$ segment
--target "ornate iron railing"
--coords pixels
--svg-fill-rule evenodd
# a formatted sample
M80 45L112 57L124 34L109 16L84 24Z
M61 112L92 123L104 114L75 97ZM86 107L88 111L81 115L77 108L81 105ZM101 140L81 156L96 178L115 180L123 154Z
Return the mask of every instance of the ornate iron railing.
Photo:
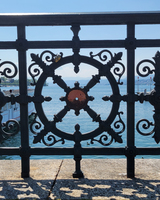
M3 69L0 74L8 78L13 78L19 74L19 96L5 96L1 91L0 96L0 106L2 107L8 102L20 104L20 124L15 120L11 119L4 124L0 123L0 138L2 139L8 135L16 134L20 129L21 135L21 147L0 148L0 155L17 155L21 156L22 172L21 177L29 177L30 166L29 161L31 155L73 155L76 165L76 169L72 177L82 177L83 173L80 166L82 155L125 155L127 159L127 176L133 178L135 174L135 159L136 155L160 155L160 148L139 148L135 146L135 126L136 124L136 131L142 135L152 135L158 145L160 138L160 72L160 55L159 51L155 54L154 61L148 60L144 60L140 62L135 67L135 49L142 47L160 47L160 39L145 39L141 40L135 38L135 25L140 24L160 24L160 12L149 13L123 13L63 14L50 14L0 15L0 26L17 26L17 41L0 41L0 49L16 49L18 52L18 66L10 61L4 61L1 56L0 69L3 65ZM127 29L127 33L126 38L119 40L80 40L79 33L81 25L126 25ZM73 33L73 38L69 41L29 41L26 37L26 26L70 26ZM88 101L93 101L95 97L89 96L88 91L99 82L103 75L108 80L112 90L112 95L103 97L102 100L112 102L112 107L110 113L105 120L88 105ZM79 73L81 63L89 65L97 69L98 73L93 76L86 86L81 87L79 83L75 81L75 86L71 89L65 82L62 77L55 74L55 70L69 63L74 64L74 73ZM44 101L50 101L52 97L45 97L41 94L44 83L48 77L52 78L54 83L64 90L65 95L59 99L65 102L65 107L57 113L53 113L55 117L50 121L46 116L42 105ZM75 132L71 134L63 131L57 128L57 123L61 122L64 117L70 110L74 110L77 117L82 109L98 124L98 128L88 133L81 133L81 128L79 124L75 124ZM135 102L137 101L142 102L147 101L154 106L154 124L147 119L142 119L135 124ZM141 93L135 94L135 68L138 75L144 77L154 73L155 88L148 94ZM34 120L30 126L30 130L35 135L33 143L43 142L48 147L42 148L30 147L29 141L28 110L28 102L33 102L35 106ZM29 49L72 49L73 55L64 56L63 53L56 55L51 51L46 50L39 55L34 54L34 50L30 58L32 64L27 67L26 56L26 51ZM127 52L127 67L120 61L123 56L121 52L113 54L106 48L124 48ZM35 88L34 96L28 96L27 91L27 78L28 74L32 77ZM91 51L90 56L80 54L80 49L85 48L101 48L105 49L94 55ZM121 77L126 72L127 76L127 92L124 96L120 93ZM127 123L120 118L122 113L119 109L121 101L127 102ZM107 147L113 142L123 143L121 135L125 131L127 135L127 140L124 147L114 148ZM74 141L74 148L60 148L52 147L55 143L60 142L64 145L66 140ZM81 141L90 140L91 144L97 142L105 147L90 148L82 148ZM153 65L153 70L148 66L143 67L140 71L140 67L143 62L147 62ZM142 131L141 127L146 130L153 126L153 130L148 133ZM15 133L9 133L11 127L10 124L15 126ZM109 53L110 59L106 56L102 53ZM109 142L108 135L112 138ZM118 75L118 81L114 78ZM51 55L45 57L46 53ZM118 121L114 121L117 116ZM121 127L121 130L115 130ZM44 137L47 136L47 141Z

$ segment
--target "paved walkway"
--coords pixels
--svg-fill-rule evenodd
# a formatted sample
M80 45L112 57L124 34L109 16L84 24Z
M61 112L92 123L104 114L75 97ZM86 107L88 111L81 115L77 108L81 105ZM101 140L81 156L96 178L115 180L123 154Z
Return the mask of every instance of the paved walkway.
M160 160L156 159L136 159L136 176L133 180L126 177L126 160L122 159L112 159L96 160L82 159L82 170L85 176L83 179L73 179L72 174L74 171L74 160L31 160L30 178L22 179L20 176L21 165L20 167L20 160L12 161L14 160L0 160L0 199L25 199L32 200L39 199L43 200L44 199L48 200L53 199L109 199L113 200L128 199L151 199L160 200Z

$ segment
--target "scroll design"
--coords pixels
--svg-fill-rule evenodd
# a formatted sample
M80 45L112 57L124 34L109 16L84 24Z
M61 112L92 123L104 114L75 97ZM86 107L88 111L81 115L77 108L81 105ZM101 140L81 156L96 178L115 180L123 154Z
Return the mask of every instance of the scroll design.
M32 101L35 103L36 111L38 115L44 126L44 128L40 128L40 124L37 124L36 118L32 126L36 128L36 126L38 131L31 130L35 134L33 143L43 142L45 145L50 146L60 141L64 144L64 139L74 140L70 133L61 132L56 126L57 123L61 122L66 115L71 109L75 111L75 114L77 117L82 109L90 116L93 121L99 124L98 128L86 134L82 134L82 140L86 140L91 139L91 142L97 141L103 145L108 146L114 141L119 143L123 142L121 134L124 130L125 126L121 118L122 112L118 112L119 106L119 101L113 103L113 108L110 113L108 117L105 121L102 120L99 114L94 111L88 104L89 101L93 101L94 97L88 95L88 93L96 84L100 82L101 76L105 76L109 80L112 87L113 93L119 95L119 89L113 74L110 70L111 68L115 75L119 76L119 82L118 80L119 85L121 76L124 72L120 73L120 69L113 65L118 64L124 67L125 66L118 61L121 60L122 52L112 55L111 51L105 50L95 56L99 56L101 60L106 61L107 57L101 54L107 52L112 58L104 65L97 61L92 59L94 55L91 54L91 58L86 58L88 57L78 55L82 63L89 64L99 69L99 73L94 75L84 87L80 87L79 83L75 81L75 87L70 88L62 78L62 77L55 74L55 69L66 63L73 63L73 57L75 57L75 51L73 56L66 57L56 65L55 54L49 51L45 51L40 55L31 54L32 59L38 66L43 71L42 75L44 75L42 79L39 79L38 84L35 89L35 96ZM43 101L38 99L41 95L43 84L47 77L52 77L54 83L63 89L66 95L60 98L61 101L67 102L63 109L56 114L54 114L52 121L48 121L48 120L43 111L42 106L37 103L43 104ZM118 114L119 119L114 123L114 128L117 129L117 132L111 128L111 125ZM46 53L50 53L50 57L46 56L45 57ZM42 56L44 59L44 55L46 61L42 60ZM78 27L76 27L77 34L78 34ZM46 62L51 63L50 65L47 65ZM107 132L107 134L103 134L103 132ZM57 140L57 136L61 138ZM97 139L99 134L100 139ZM76 48L72 50L77 50L77 46Z
M110 140L109 140L109 137L106 134L101 135L99 139L92 138L90 143L89 143L94 144L94 141L95 141L101 144L101 145L103 145L103 146L108 146L111 145L113 141L113 137L110 138ZM108 140L109 140L109 141ZM108 142L107 142L108 141Z
M0 116L0 142L5 139L9 138L9 137L14 135L18 133L20 129L20 125L19 125L18 121L17 121L13 119L6 121L8 122L2 123L2 118L3 118L1 114Z
M145 59L141 61L137 64L136 69L137 74L142 77L147 77L148 75L153 73L154 71L155 73L156 63L151 60L147 59ZM149 132L143 132L148 129L152 126L154 126L156 125L146 119L142 119L138 121L136 125L136 129L138 132L140 134L144 136L148 136L153 134L155 130L155 127L153 127L153 129ZM153 98L149 98L150 103L151 103L153 106L154 102L152 103L150 102L154 99ZM149 67L148 65L151 64L154 68L155 69L151 69L150 65ZM144 64L145 62L145 65L146 66L140 67ZM153 92L152 94L149 95L153 97ZM147 63L149 64L147 65L146 65ZM141 95L142 97L142 94Z
M44 73L45 73L50 77L52 77L53 73L51 67L54 64L58 62L62 58L63 54L64 53L56 54L52 53L54 52L49 51L45 51L41 53L39 57L38 53L37 55L32 53L31 56L33 62L34 60L34 63L33 63L29 66L28 71L33 80L33 83L31 83L32 86L36 85L36 81L35 77L40 75L41 71L39 70L42 69ZM45 57L44 61L43 62L43 57ZM50 63L50 65L45 64L47 63ZM45 56L43 55L48 54Z
M125 125L123 121L122 120L120 115L124 113L121 111L122 112L118 112L118 114L117 114L119 118L119 120L114 123L114 127L117 129L119 129L121 124L122 127L121 130L118 132L115 133L119 134L123 133L125 129Z
M139 133L144 136L147 136L153 134L154 130L154 127L153 130L147 133L143 132L140 130L141 128L145 130L149 129L152 125L153 126L155 125L151 122L150 122L146 119L141 119L141 121L140 119L136 125L136 129L138 132Z
M36 136L34 136L33 144L40 143L41 143L41 141L47 146L51 146L61 141L63 145L65 142L63 138L60 138L58 141L55 136L46 129L45 128L40 131L41 132L36 133L35 132ZM47 137L48 132L49 134Z
M18 133L20 128L19 124L16 120L12 119L11 119L4 123L2 123L3 116L1 115L2 111L0 111L0 141L4 140L2 139L7 139L9 137ZM0 74L5 76L7 78L13 78L17 75L18 71L18 69L16 65L13 62L9 61L5 61L1 63L0 64L0 68L3 67L5 68L1 71L0 70ZM11 95L11 97L5 96L0 90L0 110L7 102L11 102L13 105L15 102L14 95ZM9 66L10 64L11 68L7 66ZM1 79L0 81L1 83ZM8 67L5 67L6 66Z
M17 67L13 62L7 61L3 61L5 62L0 63L0 68L3 66L7 65L8 67L8 65L12 66L12 68L6 67L4 67L3 71L0 71L0 74L5 76L7 78L12 78L16 76L18 71Z
M32 71L32 68L38 64L34 63L33 63L29 66L28 71L33 80L33 82L29 84L33 86L36 85L36 81L35 77L39 75L40 75L40 72L39 68L34 68Z
M150 122L146 119L143 119L138 122L136 127L138 132L142 135L150 135L153 133L154 133L153 137L158 145L159 141L160 143L160 130L159 132L160 126L160 77L160 53L158 50L153 58L155 62L152 61L147 59L143 60L137 64L137 72L139 76L145 77L154 72L155 74L154 79L153 79L155 83L154 85L155 85L154 89L152 90L148 96L150 96L146 99L150 102L150 104L154 106L155 110L154 109L155 114L153 116L155 123ZM149 63L153 65L154 69L152 69L148 66L143 67L142 70L144 72L143 75L140 71L140 65L145 62ZM153 130L147 133L142 132L139 127L141 122L143 122L142 127L144 129L148 129L151 127L149 126L154 126Z
M160 143L160 53L158 50L157 52L153 58L155 62L155 75L153 80L155 81L155 87L153 91L151 91L151 94L150 103L154 106L155 110L154 109L155 114L153 116L155 122L155 126L154 130L155 132L153 137L158 145L159 141Z
M120 80L125 71L125 68L124 64L120 62L116 62L116 64L118 64L122 67L118 67L118 66L113 69L114 74L118 76L118 84L123 85L123 81L122 83Z
M45 62L46 63L47 62L56 63L62 58L63 54L61 51L60 54L55 54L52 52L47 50L43 52L42 52L40 56L40 59L43 60L43 56L45 57L44 63ZM48 55L44 56L46 53Z
M105 134L101 135L99 139L100 140L98 140L94 138L91 139L91 143L92 145L94 141L98 142L104 146L109 146L113 141L114 140L116 141L114 142L123 143L123 141L121 137L123 136L119 135L121 132L115 132L109 125L108 128L106 124L107 130L105 130L111 137L110 141L107 143L105 142L109 139L108 136Z
M95 143L93 142L95 141L103 145L104 146L109 146L113 141L114 140L119 143L123 143L123 141L121 137L123 136L119 135L124 132L125 128L125 125L120 116L120 115L124 113L122 112L118 112L118 114L117 114L119 118L119 120L114 123L114 127L117 129L121 128L120 127L120 123L122 126L122 127L120 131L116 132L109 126L106 125L105 122L100 120L100 125L104 130L105 131L111 136L110 141L109 138L106 134L102 134L99 139L92 138L91 140L91 144Z
M33 119L32 123L30 125L30 129L33 134L37 134L38 133L34 130L38 130L41 129L42 126L40 122L36 120L37 116L37 113L32 113Z
M61 141L63 145L65 142L63 138L62 138L58 140L57 140L55 136L51 133L47 136L48 132L46 129L42 129L39 133L36 134L36 136L34 136L33 144L40 143L41 143L41 141L47 146L51 146ZM46 135L47 137L47 138L45 137Z
M105 64L103 69L101 70L100 75L104 74L107 71L105 70L109 70L113 68L113 72L117 77L118 75L118 79L117 83L121 85L124 83L122 82L120 82L120 80L125 71L125 67L123 63L119 62L120 59L121 61L122 53L122 52L117 53L117 54L115 53L113 57L113 54L108 50L102 50L102 51L95 55L93 55L93 52L90 52L90 57L93 58L97 56L98 56L100 60L104 62L108 60L108 58L106 54L104 53L108 53L111 59ZM114 65L118 65L117 64L121 66L116 66Z
M43 143L45 144L46 146L51 146L59 142L61 142L61 144L64 144L65 143L65 140L63 138L61 138L57 140L56 137L53 134L51 134L47 136L47 141L51 142L51 143L48 143L48 142L47 143L45 137L42 138ZM52 141L52 142L51 141Z
M141 65L144 63L151 63L149 64L153 65L153 66L155 69L155 63L152 61L148 59L145 59L141 61L137 64L136 70L137 74L142 77L146 77L150 74L151 74L156 70L154 69L152 69L148 66L143 66L141 70Z
M35 144L40 142L41 144L41 140L46 146L51 146L57 143L58 142L62 141L62 144L64 144L64 139L60 138L62 139L57 140L55 136L52 134L48 135L47 138L45 137L48 133L50 131L50 127L48 125L47 129L46 127L41 130L40 130L42 127L41 123L38 121L37 120L37 113L32 113L32 114L34 118L31 124L30 125L30 129L33 134L35 134L33 142ZM33 130L35 129L38 131ZM49 143L50 142L52 143Z

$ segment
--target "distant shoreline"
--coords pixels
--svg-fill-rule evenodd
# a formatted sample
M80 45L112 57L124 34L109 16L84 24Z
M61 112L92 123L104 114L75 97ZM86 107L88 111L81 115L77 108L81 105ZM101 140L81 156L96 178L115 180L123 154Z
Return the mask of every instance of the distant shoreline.
M6 83L2 82L4 83L0 83L0 86L3 87L9 87L14 86L12 87L16 86L19 86L19 83ZM44 86L48 86L48 83L44 83ZM27 86L30 86L30 84L27 84Z

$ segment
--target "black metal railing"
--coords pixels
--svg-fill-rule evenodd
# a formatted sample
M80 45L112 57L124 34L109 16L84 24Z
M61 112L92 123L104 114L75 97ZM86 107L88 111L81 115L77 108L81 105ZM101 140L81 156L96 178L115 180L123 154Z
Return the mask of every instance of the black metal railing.
M75 14L38 14L0 15L0 26L17 27L17 39L14 41L0 41L0 49L16 49L18 52L18 66L11 61L4 61L1 56L0 68L2 67L1 75L7 78L13 78L19 75L19 96L5 96L1 91L0 106L2 107L8 102L20 104L20 126L18 121L11 119L7 122L0 125L0 139L16 133L20 130L21 136L21 147L0 147L0 155L18 155L21 157L22 177L29 177L30 165L30 155L73 155L76 165L76 169L72 177L82 177L83 173L80 166L82 155L125 155L127 159L127 176L131 178L135 177L135 159L136 155L160 155L160 147L148 148L140 148L135 146L135 130L142 135L153 135L154 141L158 144L160 140L160 74L160 53L156 51L153 60L144 60L140 62L135 67L135 52L136 48L145 47L160 47L160 39L135 39L135 26L138 24L160 24L160 12L148 12L142 13L93 13L83 14L79 13ZM79 36L79 32L82 25L100 25L104 26L111 25L126 25L127 30L127 34L125 38L121 40L94 40L80 40ZM35 41L29 41L26 37L26 26L70 26L74 37L69 41L53 41ZM112 102L112 106L111 111L104 121L87 103L94 100L94 97L90 96L88 92L100 81L103 76L107 79L112 89L112 95L103 97L102 100ZM74 72L79 73L81 62L99 70L84 87L80 87L80 83L76 82L73 88L69 87L62 77L55 74L55 70L66 64L74 64ZM41 94L43 86L48 77L52 78L54 83L64 90L65 95L59 99L65 102L65 107L56 114L54 113L54 118L50 121L45 114L42 104L46 101L50 102L51 97L45 97ZM57 123L61 121L70 110L74 110L77 117L82 109L90 116L92 120L98 124L98 127L89 133L81 133L81 128L79 124L75 124L75 130L72 134L63 131L57 128ZM153 73L155 85L154 90L147 94L141 93L135 94L135 71L140 76L145 77ZM154 108L153 123L146 119L142 119L135 124L135 102L141 102L148 101ZM32 53L30 59L32 62L28 67L26 52L30 49L72 49L73 54L65 56L61 52L58 56L50 50L46 50L39 55ZM121 48L126 49L127 55L127 62L126 66L120 61L123 56L121 52L114 54L106 48ZM42 148L30 147L29 140L29 128L35 135L33 143L43 142L48 147ZM35 108L34 119L30 126L28 126L28 103L34 102ZM121 84L121 77L125 72L127 76L127 93L122 95L119 88ZM27 92L27 79L28 75L32 76L34 88L34 96L29 96ZM121 118L120 104L123 100L127 105L127 120L125 123ZM93 49L96 48L101 48L105 49L96 54L90 53L90 56L80 54L80 49ZM85 148L81 146L81 142L89 139L91 143L96 142L100 143L102 147L93 148L91 147ZM123 143L121 133L126 132L127 138L125 146L112 148L108 146L113 142ZM70 148L63 147L65 140L74 141L74 147ZM116 131L117 126L112 124L116 117L118 117L116 124L121 124L121 130ZM152 132L144 133L140 128L140 124L146 130L153 126ZM63 144L61 148L51 147L59 141ZM147 66L140 68L141 64L146 63L153 65L153 69ZM14 132L10 134L11 123L14 128ZM109 53L110 59L103 55L104 53ZM48 144L45 139L46 135L48 141L53 141ZM50 57L46 56L44 61L43 56L47 53ZM107 134L112 138L109 142ZM38 67L32 71L34 66ZM118 80L114 79L117 75Z

